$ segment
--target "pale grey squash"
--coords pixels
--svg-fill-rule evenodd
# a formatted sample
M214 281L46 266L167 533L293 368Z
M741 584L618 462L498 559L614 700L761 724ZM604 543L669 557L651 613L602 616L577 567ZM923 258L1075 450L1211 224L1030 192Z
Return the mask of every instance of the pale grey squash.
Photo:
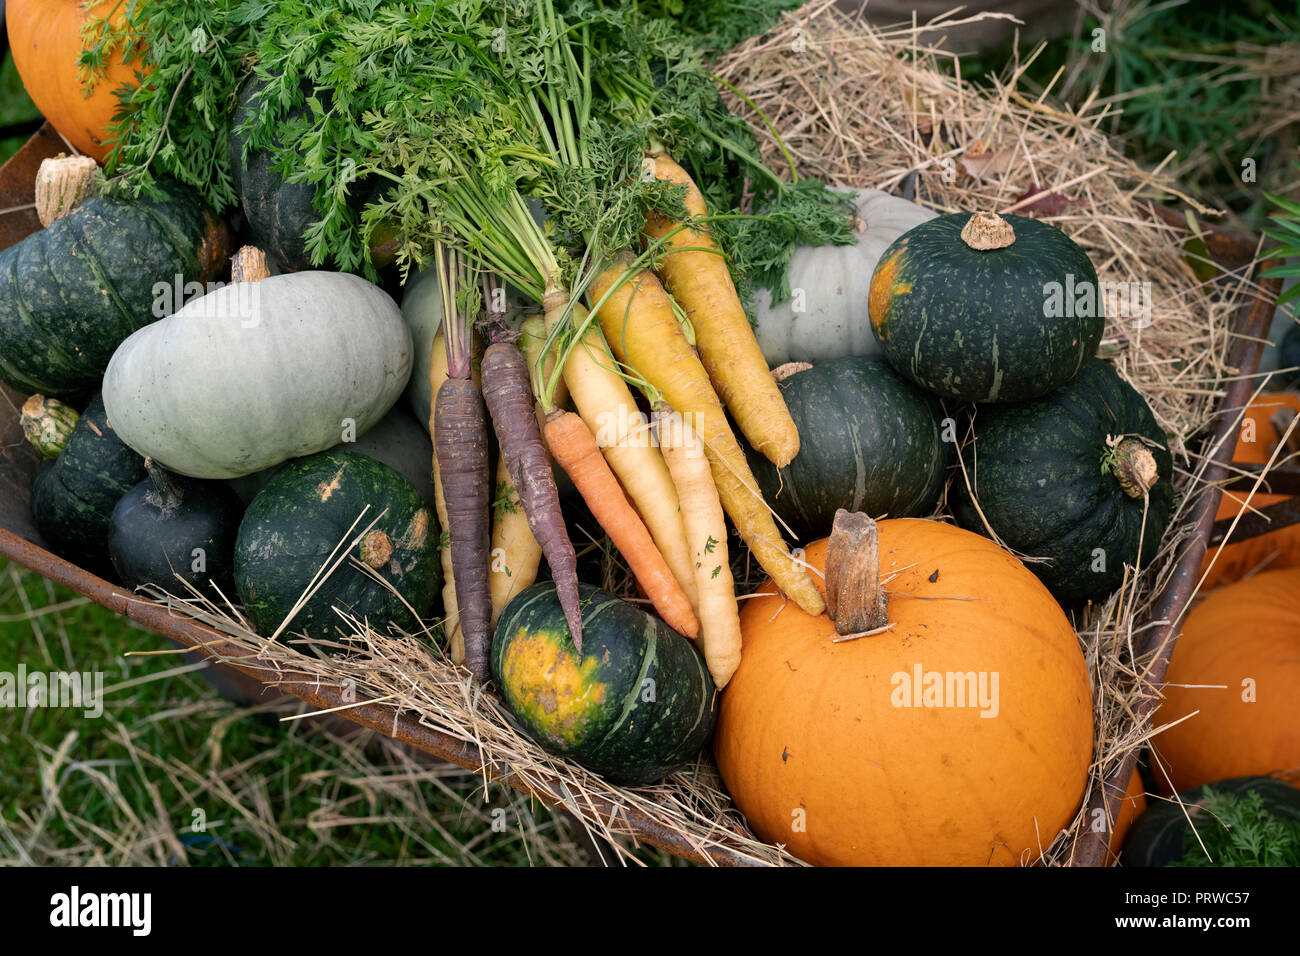
M406 400L418 420L428 424L431 400L429 379L431 362L430 350L443 318L442 295L435 270L431 268L411 273L403 289L401 311L412 337L414 353L411 376L406 392Z
M231 478L256 472L291 458L311 454L337 445L349 427L359 436L381 419L405 389L411 371L413 342L396 303L380 288L354 275L319 271L295 273L226 286L189 303L173 315L136 331L117 348L105 374L102 394L109 418L125 444L175 472L199 478Z
M918 205L880 190L835 190L853 196L858 218L865 224L853 246L798 247L793 254L788 275L794 297L773 307L768 290L756 290L752 310L756 323L755 334L768 364L775 366L791 361L815 362L847 355L878 355L879 348L869 323L868 296L871 278L880 255L899 236L937 214Z

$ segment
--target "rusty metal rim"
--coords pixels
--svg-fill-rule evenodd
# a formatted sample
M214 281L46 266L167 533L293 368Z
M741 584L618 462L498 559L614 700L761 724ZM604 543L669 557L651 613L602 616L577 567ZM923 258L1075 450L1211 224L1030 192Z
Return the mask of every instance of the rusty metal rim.
M1229 386L1216 414L1218 420L1209 439L1211 448L1216 441L1220 447L1204 471L1203 482L1214 486L1227 480L1236 445L1232 438L1237 419L1228 412L1246 406L1256 386L1248 375L1258 370L1282 282L1276 278L1262 281L1257 296L1234 312L1233 327L1242 330L1230 362L1240 375ZM1222 493L1220 486L1201 495L1189 519L1196 532L1186 539L1171 580L1147 618L1154 626L1140 650L1141 656L1153 655L1147 670L1149 684L1158 687L1163 683L1182 620L1188 610L1197 585ZM1141 748L1133 748L1105 780L1100 792L1093 795L1086 812L1090 817L1097 810L1105 810L1107 821L1116 819ZM1070 863L1075 866L1100 866L1109 853L1109 831L1091 834ZM1154 711L1159 697L1153 694L1142 698L1135 709L1135 719L1139 724ZM1268 259L1258 265L1260 271L1281 264L1280 260Z
M78 593L148 629L167 636L213 659L218 666L228 667L293 696L320 710L342 708L348 719L377 732L565 810L563 785L556 777L548 780L540 793L516 778L507 765L486 760L478 747L427 726L383 704L349 702L336 690L303 673L279 672L274 683L266 683L266 668L252 662L254 653L229 641L222 633L190 618L172 613L166 606L145 601L0 527L0 554ZM590 805L606 822L618 819L635 839L696 863L746 867L761 863L740 851L718 846L705 851L637 810L619 806L598 795L590 795Z

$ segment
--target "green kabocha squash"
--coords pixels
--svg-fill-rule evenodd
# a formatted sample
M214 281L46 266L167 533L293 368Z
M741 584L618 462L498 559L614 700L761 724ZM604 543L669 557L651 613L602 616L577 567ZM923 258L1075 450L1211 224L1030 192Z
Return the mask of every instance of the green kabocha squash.
M248 134L241 129L260 112L260 99L265 83L251 77L243 86L234 112L229 139L230 163L235 176L241 207L254 243L265 251L281 272L294 272L313 268L303 234L321 218L312 205L316 187L309 183L288 183L273 169L274 161L271 150L247 149ZM302 116L306 109L301 107L290 116Z
M118 344L136 330L175 309L223 266L230 249L228 232L188 189L165 181L161 198L89 198L45 229L0 252L0 378L22 392L66 395L95 388Z
M1147 567L1155 557L1173 508L1172 461L1165 435L1142 396L1121 379L1110 364L1094 359L1069 383L1044 398L1025 403L979 407L974 414L973 442L962 447L961 454L979 508L975 507L964 479L958 474L949 495L959 525L986 534L985 521L1004 545L1019 555L1049 559L1027 563L1062 604L1070 606L1107 597L1122 583L1125 564Z
M800 452L786 468L779 470L761 455L750 454L750 464L764 498L803 540L828 536L837 510L861 511L876 516L903 517L927 514L935 505L946 481L946 470L952 459L954 433L944 440L942 407L938 400L901 377L881 357L847 356L801 367L793 363L777 370L783 397L800 435Z
M412 359L411 338L395 303L378 287L355 275L327 272L302 272L234 283L191 302L175 314L133 334L116 351L104 376L104 403L124 441L173 472L200 478L231 478L256 472L288 459L327 449L365 433L391 408L407 384Z
M507 706L528 735L550 752L567 757L621 785L652 783L693 760L710 737L715 720L714 687L703 659L692 643L655 618L608 593L580 583L583 636L581 658L573 646L553 581L536 583L519 593L503 610L495 629L491 655L492 674Z
M213 601L234 597L233 563L234 545L244 507L234 492L223 483L170 474L150 461L145 462L149 477L128 491L118 502L112 513L108 541L109 556L121 582L132 588L151 583L186 598L190 595L176 578L178 574L189 584Z
M37 473L32 483L31 510L41 536L56 554L94 571L108 573L110 569L107 546L113 510L123 495L145 478L144 460L122 442L109 422L102 402L97 395L78 419L56 460Z
M944 397L978 402L1021 402L1043 396L1067 382L1095 355L1105 327L1104 306L1096 272L1086 253L1059 229L1037 220L1013 215L959 213L943 216L915 227L891 244L877 264L870 286L869 311L872 330L885 356L904 377Z
M399 402L395 404L379 423L352 442L340 444L337 450L359 452L398 470L418 489L426 503L433 508L435 501L431 467L432 444L427 427L417 422L405 405ZM250 501L285 464L281 464L247 476L231 479L228 483L243 501Z
M844 190L852 199L856 219L857 243L850 245L801 246L794 250L786 273L792 296L774 306L769 289L756 288L751 311L755 324L755 334L767 362L774 366L794 361L814 362L840 356L878 354L880 349L871 331L866 307L872 274L883 252L906 231L935 217L935 213L907 200L878 190Z
M1210 831L1223 826L1205 806L1212 796L1246 799L1252 794L1257 795L1265 811L1276 818L1300 824L1300 789L1277 777L1247 776L1183 790L1175 799L1153 801L1132 827L1124 847L1123 864L1129 867L1156 867L1187 860L1189 827L1195 826L1203 841L1208 839ZM1203 859L1198 847L1197 854Z
M345 624L331 608L335 607L382 630L390 622L402 628L413 624L407 604L419 614L427 613L440 587L439 530L435 516L409 481L393 469L357 452L334 450L293 461L278 472L256 496L246 510L236 538L234 567L236 588L247 613L258 632L269 636L278 629L329 559L339 545L361 538L287 625L286 630L330 637ZM365 564L388 585L354 564L352 559Z

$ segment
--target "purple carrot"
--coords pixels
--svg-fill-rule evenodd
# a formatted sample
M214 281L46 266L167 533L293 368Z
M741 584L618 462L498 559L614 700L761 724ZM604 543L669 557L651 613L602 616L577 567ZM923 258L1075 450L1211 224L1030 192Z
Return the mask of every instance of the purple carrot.
M497 340L486 350L481 364L482 394L489 410L503 460L518 494L530 527L548 562L576 650L582 654L582 626L575 550L567 534L552 470L535 414L532 387L525 358L514 344Z
M446 504L449 543L460 624L464 640L466 667L482 681L490 679L491 611L489 576L491 481L489 476L487 419L482 394L472 378L471 360L472 338L470 317L458 313L455 291L467 278L457 255L437 247L437 263L444 301L444 339L448 361L448 379L439 387L434 404L434 443Z

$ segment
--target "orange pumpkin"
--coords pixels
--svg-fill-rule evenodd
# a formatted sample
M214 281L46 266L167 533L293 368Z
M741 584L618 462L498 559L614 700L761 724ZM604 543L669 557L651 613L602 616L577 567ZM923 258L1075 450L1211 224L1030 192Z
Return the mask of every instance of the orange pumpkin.
M1162 702L1155 716L1155 727L1188 718L1156 735L1152 747L1168 769L1171 782L1157 769L1157 784L1167 793L1235 777L1300 771L1300 724L1295 707L1300 695L1300 567L1262 573L1212 592L1188 615L1172 652Z
M1120 805L1109 842L1110 862L1114 863L1122 848L1128 832L1134 821L1148 808L1142 779L1139 771L1135 768L1129 780L1124 798Z
M1203 590L1239 580L1257 567L1272 570L1300 565L1300 524L1293 524L1253 538L1231 541L1209 551L1202 562L1201 573L1205 573L1214 558L1214 565L1202 586ZM1268 461L1280 436L1269 419L1279 408L1290 408L1300 413L1300 393L1263 394L1246 409L1233 459L1236 464L1263 464ZM1233 519L1240 512L1247 497L1247 491L1224 491L1215 520ZM1251 509L1259 509L1288 500L1289 495L1257 494L1251 501Z
M742 663L722 697L714 750L724 781L754 832L810 863L832 865L1009 865L1034 862L1076 813L1087 780L1093 728L1089 677L1076 635L1046 588L1018 560L982 536L928 519L897 519L871 523L874 533L846 528L839 513L832 538L808 546L803 558L830 580L819 583L832 613L811 617L776 593L771 581L742 604ZM838 642L836 636L888 619L888 631ZM873 605L883 583L884 606Z
M81 30L91 17L104 17L116 4L107 0L84 10L80 0L8 0L7 23L15 66L32 101L45 118L77 149L102 163L110 149L103 141L119 104L115 93L122 85L136 85L135 68L123 62L120 49L106 59L104 76L95 83L88 97L79 76L78 58L82 50Z

